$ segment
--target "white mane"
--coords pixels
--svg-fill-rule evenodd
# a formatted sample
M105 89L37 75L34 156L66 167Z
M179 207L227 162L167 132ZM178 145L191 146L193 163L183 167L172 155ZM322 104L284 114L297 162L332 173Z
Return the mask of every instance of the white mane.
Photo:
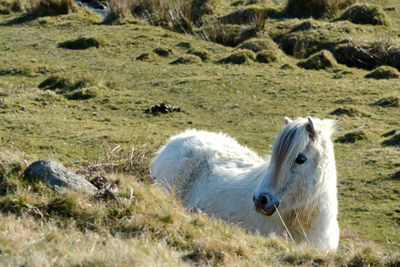
M271 157L264 160L247 148L240 145L233 139L225 135L202 131L190 130L171 138L167 145L160 149L151 165L151 172L157 183L169 189L173 188L178 191L184 204L191 208L199 209L208 214L227 221L239 224L250 231L266 234L272 233L283 234L287 232L296 242L308 241L317 247L327 250L336 249L339 237L337 217L336 174L333 145L330 139L334 129L334 121L308 118L293 121L287 120L287 124L281 130L273 144Z

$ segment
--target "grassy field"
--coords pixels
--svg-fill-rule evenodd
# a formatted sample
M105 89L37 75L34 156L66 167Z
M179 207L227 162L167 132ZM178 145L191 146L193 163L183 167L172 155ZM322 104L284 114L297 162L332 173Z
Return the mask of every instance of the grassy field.
M400 57L396 59L396 51L400 51L400 1L363 1L381 6L388 22L383 25L356 24L346 20L335 20L344 11L337 11L313 18L298 18L285 9L286 1L256 1L255 5L245 5L245 1L212 0L211 12L204 14L202 24L192 22L184 34L181 27L171 26L171 19L154 12L161 22L149 21L134 13L135 17L117 13L116 18L106 24L95 14L74 5L64 14L52 16L30 9L10 10L4 0L0 2L0 265L77 265L81 266L138 264L171 265L209 264L214 265L292 265L399 266L400 232L400 81L396 67L400 69ZM154 151L174 135L189 127L227 133L260 154L269 154L272 142L283 125L285 115L291 118L311 116L338 120L339 130L335 136L335 150L338 174L339 221L341 231L340 246L336 254L325 255L304 245L295 245L284 239L249 235L236 227L200 214L189 214L173 196L167 196L150 182L148 166ZM119 195L111 198L94 198L67 191L55 192L38 182L30 183L23 179L23 170L32 161L41 158L55 160L90 177L99 173L119 184ZM355 67L342 56L344 50L350 59L355 46L377 60ZM366 78L373 66L391 65L392 79ZM154 115L144 112L160 102L181 108L181 112ZM339 63L310 62L309 56L323 49L330 51ZM262 15L250 16L250 21L242 21L244 14L227 16L243 9L262 10ZM261 41L264 57L253 46ZM246 27L250 27L252 35L244 38ZM179 58L183 64L169 64ZM299 66L311 66L315 69L306 69Z

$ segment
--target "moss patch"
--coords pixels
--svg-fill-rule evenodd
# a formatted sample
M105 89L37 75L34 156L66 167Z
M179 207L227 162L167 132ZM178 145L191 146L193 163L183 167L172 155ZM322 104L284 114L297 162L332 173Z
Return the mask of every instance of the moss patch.
M381 66L366 75L365 74L365 78L382 79L388 79L399 78L399 72L395 68L387 66Z
M331 69L338 66L336 65L338 65L335 58L334 58L330 52L326 50L323 50L319 52L313 55L312 55L307 59L298 63L297 65L302 68L307 69L311 69L318 70L325 69L323 70Z
M93 47L97 48L102 47L108 44L108 41L102 37L91 37L83 36L76 39L63 42L59 43L58 47L65 48L65 49L82 50L87 49Z
M389 25L389 22L383 9L379 6L371 4L356 4L347 9L338 20L348 20L356 24L361 24L382 25Z
M244 49L242 50L238 50L234 52L230 55L218 61L218 63L227 64L247 64L249 63L256 58L256 56L253 51L248 50Z

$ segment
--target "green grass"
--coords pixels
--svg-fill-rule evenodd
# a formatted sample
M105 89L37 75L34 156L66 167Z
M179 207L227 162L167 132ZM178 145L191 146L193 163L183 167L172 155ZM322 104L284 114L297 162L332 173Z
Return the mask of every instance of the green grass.
M400 246L399 180L400 152L397 146L384 143L394 137L382 135L400 128L398 117L398 99L400 88L398 79L365 79L368 71L339 65L329 71L308 70L296 67L300 60L283 54L274 46L266 51L276 51L277 60L266 64L248 58L249 64L217 64L220 60L245 51L203 40L197 35L181 34L150 25L142 20L116 25L101 24L98 18L80 9L70 14L20 21L20 13L0 15L0 165L0 245L1 264L18 265L34 262L38 264L125 265L129 263L163 265L180 265L194 263L236 265L282 265L318 263L322 265L368 265L399 264L398 250ZM349 133L363 132L368 138L360 138L354 142L335 143L338 177L339 221L342 234L338 253L325 255L303 245L296 246L284 240L250 235L235 227L201 214L191 214L172 196L167 196L149 181L148 166L154 151L167 141L169 137L189 128L226 132L260 154L269 153L271 144L284 123L283 117L308 117L333 118L340 122L335 140ZM304 56L332 47L344 40L354 40L371 43L389 34L398 34L398 5L382 2L383 7L395 6L397 11L390 13L391 27L313 20L295 31L291 29L311 20L268 18L258 33L259 40L274 40L279 43L289 39L308 40L298 52ZM120 181L119 197L102 200L67 192L56 193L39 183L29 183L22 179L22 168L39 157L57 160L75 170L88 171L95 165L103 166L98 170L111 179ZM83 50L62 49L57 44L84 36L94 36L108 41L107 45ZM185 112L176 112L155 116L143 112L159 102L182 108ZM208 19L224 16L239 8L229 5L235 1L218 1ZM187 53L209 58L196 64L169 64L180 57L188 57ZM96 92L89 98L72 100L69 94L81 90L82 95L90 89ZM39 86L50 77L58 77L55 83ZM337 108L346 108L348 113L333 113ZM279 10L277 0L268 4ZM148 53L147 59L137 60L139 56ZM167 51L162 57L153 51Z

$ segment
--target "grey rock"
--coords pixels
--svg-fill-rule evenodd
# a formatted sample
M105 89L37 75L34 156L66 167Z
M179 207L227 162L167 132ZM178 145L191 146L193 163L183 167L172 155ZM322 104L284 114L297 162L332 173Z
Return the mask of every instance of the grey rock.
M60 190L64 188L68 188L77 191L93 194L97 193L97 188L88 181L85 178L67 170L65 167L58 163L48 160L39 160L34 162L29 166L27 168L24 173L25 177L29 180L38 179L47 184L51 187L56 190Z

